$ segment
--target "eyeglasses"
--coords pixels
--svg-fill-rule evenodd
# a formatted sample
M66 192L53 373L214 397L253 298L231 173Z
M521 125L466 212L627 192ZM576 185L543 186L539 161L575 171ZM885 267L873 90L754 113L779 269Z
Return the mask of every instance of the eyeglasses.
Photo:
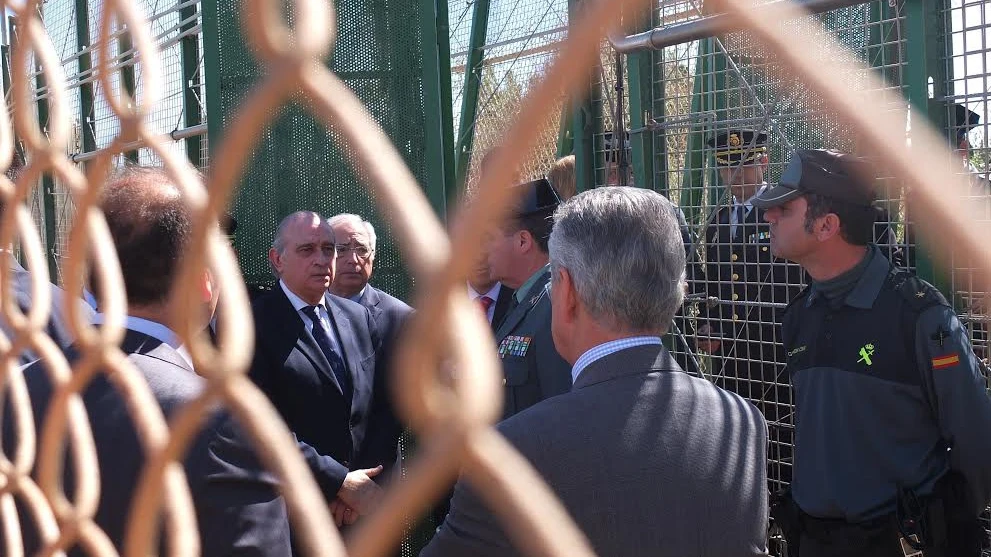
M353 253L356 255L358 259L365 260L374 252L369 248L363 245L337 244L336 245L337 258L347 258Z

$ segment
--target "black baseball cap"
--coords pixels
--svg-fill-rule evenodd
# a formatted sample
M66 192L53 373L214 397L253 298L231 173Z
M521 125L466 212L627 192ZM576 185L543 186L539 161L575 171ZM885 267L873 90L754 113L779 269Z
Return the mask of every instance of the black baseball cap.
M875 175L873 165L862 158L849 154L831 150L797 150L792 157L776 186L766 189L752 200L754 207L765 209L781 205L806 193L813 193L855 205L871 206L875 200L875 195L870 183Z
M717 134L708 139L706 145L713 149L716 166L726 167L735 166L755 161L766 152L767 134L747 129L732 129Z
M521 184L515 187L524 189L519 195L517 204L511 214L516 217L523 217L542 212L553 211L561 202L560 197L546 178L542 178Z

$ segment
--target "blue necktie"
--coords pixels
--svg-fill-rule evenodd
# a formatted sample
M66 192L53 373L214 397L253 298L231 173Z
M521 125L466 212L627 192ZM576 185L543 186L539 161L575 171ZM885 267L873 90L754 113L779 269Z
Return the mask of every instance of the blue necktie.
M351 396L351 390L350 379L344 362L340 355L334 350L332 342L319 317L317 311L317 306L305 306L302 311L310 318L313 324L312 334L328 361L345 397L350 400Z

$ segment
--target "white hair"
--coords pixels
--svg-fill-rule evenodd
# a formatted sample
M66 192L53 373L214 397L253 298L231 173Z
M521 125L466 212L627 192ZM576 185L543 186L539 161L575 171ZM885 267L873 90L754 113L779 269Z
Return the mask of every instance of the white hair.
M328 219L328 223L332 228L340 224L349 223L356 228L364 227L369 238L369 249L374 252L376 250L377 238L375 230L373 226L370 222L364 220L360 215L354 214L345 214L336 215Z
M675 210L665 197L651 190L629 187L602 187L581 193L559 207L554 216L555 222L549 241L549 255L554 278L561 268L567 269L581 301L591 316L603 326L626 332L666 332L684 297L686 270L685 251Z

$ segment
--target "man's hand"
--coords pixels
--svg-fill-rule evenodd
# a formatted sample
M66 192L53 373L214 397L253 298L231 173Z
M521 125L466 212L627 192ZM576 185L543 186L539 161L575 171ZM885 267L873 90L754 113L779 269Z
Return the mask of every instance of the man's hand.
M348 473L342 486L337 495L342 502L359 515L368 515L376 509L383 495L383 491L372 479L382 471L384 467L380 465L371 469L354 470Z
M335 524L339 527L343 525L350 525L357 521L358 513L352 509L339 498L335 498L330 505L330 509L335 520Z
M718 352L721 345L721 341L709 338L712 334L711 327L705 324L698 327L695 342L697 349L703 353L714 354Z

